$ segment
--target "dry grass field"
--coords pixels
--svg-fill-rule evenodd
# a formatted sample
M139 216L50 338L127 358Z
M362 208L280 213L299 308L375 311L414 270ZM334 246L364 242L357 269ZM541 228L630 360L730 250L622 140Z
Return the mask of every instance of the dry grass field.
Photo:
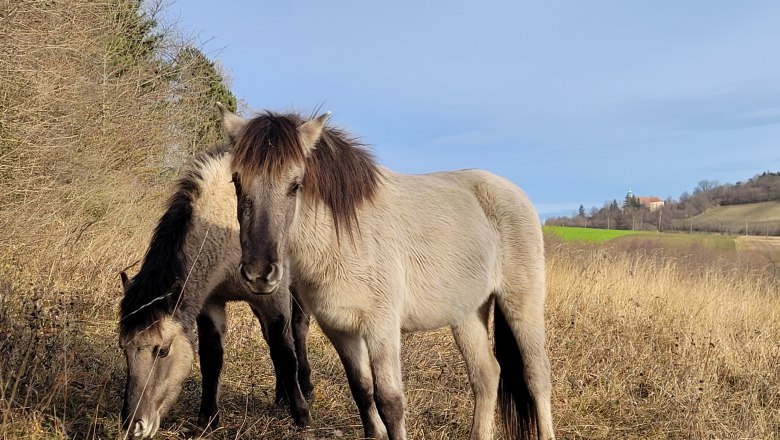
M558 438L750 438L757 439L780 438L780 313L779 278L766 268L749 268L730 260L710 261L691 255L615 251L605 247L548 243L549 288L547 325L554 386L553 407ZM114 257L111 242L102 242L104 258L91 261L94 256L69 254L28 259L3 259L0 323L2 438L117 438L124 366L115 331L119 288L116 263L139 256L149 231L138 231L136 251ZM232 305L222 392L223 425L213 438L361 438L360 422L336 354L315 326L311 336L311 355L316 393L313 405L314 426L306 431L295 430L285 410L272 407L273 379L270 361L257 324L245 306ZM467 438L471 411L471 398L462 361L446 330L404 337L404 374L407 390L410 438L439 439ZM199 373L196 365L178 403L164 422L159 438L199 437L194 422L199 400ZM73 262L66 271L48 269L58 257Z
M141 258L181 162L196 148L193 129L211 113L196 80L174 83L161 76L157 63L165 53L146 59L131 51L122 35L135 28L130 0L0 0L0 439L122 438L119 421L125 366L117 341L117 312L121 292L118 272ZM615 246L562 243L548 236L547 251L548 278L547 331L554 389L553 408L556 432L560 439L669 439L780 438L780 274L775 247L756 249L761 258L745 258L737 252L710 252L701 247ZM310 354L316 391L312 407L313 427L296 431L285 409L274 408L272 366L257 323L243 305L231 305L221 401L223 427L212 434L216 439L360 438L360 421L335 352L315 326L311 334ZM410 439L467 439L472 406L465 368L447 330L404 336L403 359ZM177 404L165 420L157 438L199 438L201 433L194 427L199 401L200 376L196 363Z

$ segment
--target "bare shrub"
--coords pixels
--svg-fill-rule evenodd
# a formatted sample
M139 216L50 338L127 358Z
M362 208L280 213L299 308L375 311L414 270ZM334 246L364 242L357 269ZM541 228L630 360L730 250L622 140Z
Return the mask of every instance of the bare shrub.
M216 117L207 99L211 90L203 72L193 59L176 59L181 50L198 51L171 26L157 24L159 4L128 0L0 0L0 247L0 406L2 437L52 435L70 437L74 430L81 435L104 436L95 419L115 402L121 374L116 365L115 313L119 292L118 271L140 257L176 171L192 152L218 139L213 132L192 130Z

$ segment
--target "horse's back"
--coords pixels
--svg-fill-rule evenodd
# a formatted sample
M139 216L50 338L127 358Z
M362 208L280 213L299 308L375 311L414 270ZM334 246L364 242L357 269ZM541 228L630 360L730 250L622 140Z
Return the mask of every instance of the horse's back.
M381 254L392 253L396 258L392 263L386 262L384 268L396 263L400 267L406 286L404 328L413 330L457 323L464 315L485 302L491 293L501 288L507 264L524 251L515 249L519 243L531 241L531 247L538 247L541 235L538 218L524 193L509 181L483 170L463 170L419 175L389 174L380 200L375 201L370 229L369 233L381 243ZM531 256L536 251L526 252Z
M493 290L498 291L518 288L544 291L545 274L544 261L544 247L541 223L531 202L522 189L507 179L484 170L474 169L437 173L431 175L453 181L473 194L489 224L496 230L500 257L495 278L497 283Z
M523 190L509 180L484 170L476 169L461 170L435 173L424 175L434 179L439 179L452 182L474 197L487 220L497 231L502 241L510 240L513 244L516 239L539 246L542 238L540 221L532 204Z

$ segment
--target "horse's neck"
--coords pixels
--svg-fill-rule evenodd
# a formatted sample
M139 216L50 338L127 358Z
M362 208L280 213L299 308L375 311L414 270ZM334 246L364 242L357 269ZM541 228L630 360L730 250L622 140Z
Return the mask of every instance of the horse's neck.
M236 199L234 189L230 182L229 161L221 157L220 161L211 163L213 166L201 170L201 189L198 197L192 201L192 218L184 252L187 257L187 280L185 284L186 296L192 307L199 310L216 287L225 280L230 274L234 274L241 254L238 238L238 222L236 216Z
M309 202L302 202L300 209L296 226L290 236L289 250L291 261L295 266L296 274L310 281L317 281L328 277L341 263L343 247L352 245L348 231L341 230L338 239L330 210L323 203Z
M217 286L225 280L227 272L224 268L232 263L230 256L237 253L227 251L233 237L224 229L214 225L203 224L204 222L194 221L191 231L187 238L185 253L187 257L187 263L185 267L185 276L181 301L181 307L192 310L187 315L197 314L202 308L204 304ZM239 263L235 261L235 267Z

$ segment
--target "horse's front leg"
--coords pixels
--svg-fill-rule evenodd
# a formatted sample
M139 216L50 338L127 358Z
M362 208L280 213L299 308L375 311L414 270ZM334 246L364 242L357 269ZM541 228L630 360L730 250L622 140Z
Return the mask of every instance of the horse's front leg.
M291 415L296 425L300 427L304 427L310 424L311 420L308 403L304 397L299 384L298 373L298 366L296 357L295 346L292 336L289 309L283 310L273 307L260 307L253 305L252 309L261 324L263 335L267 342L276 377L276 404L282 403L285 396L289 402Z
M377 439L388 439L387 431L378 411L374 396L374 384L368 354L364 340L358 334L338 331L328 328L323 322L320 326L335 348L343 364L352 395L358 407L366 438Z
M311 369L308 357L308 351L307 342L310 323L310 316L304 311L300 302L293 291L291 291L292 305L292 329L298 368L298 381L302 392L305 398L310 401L313 394L313 385L311 381Z
M400 360L400 327L396 324L381 326L377 326L368 330L364 336L368 352L371 369L373 374L375 389L375 397L379 413L387 429L390 440L406 440L406 435L404 415L405 411L405 403Z
M221 304L207 304L196 319L198 331L199 349L199 357L202 375L202 396L201 405L198 417L198 425L203 428L216 428L219 424L219 409L218 405L219 379L223 365L223 336L226 330L225 305Z

